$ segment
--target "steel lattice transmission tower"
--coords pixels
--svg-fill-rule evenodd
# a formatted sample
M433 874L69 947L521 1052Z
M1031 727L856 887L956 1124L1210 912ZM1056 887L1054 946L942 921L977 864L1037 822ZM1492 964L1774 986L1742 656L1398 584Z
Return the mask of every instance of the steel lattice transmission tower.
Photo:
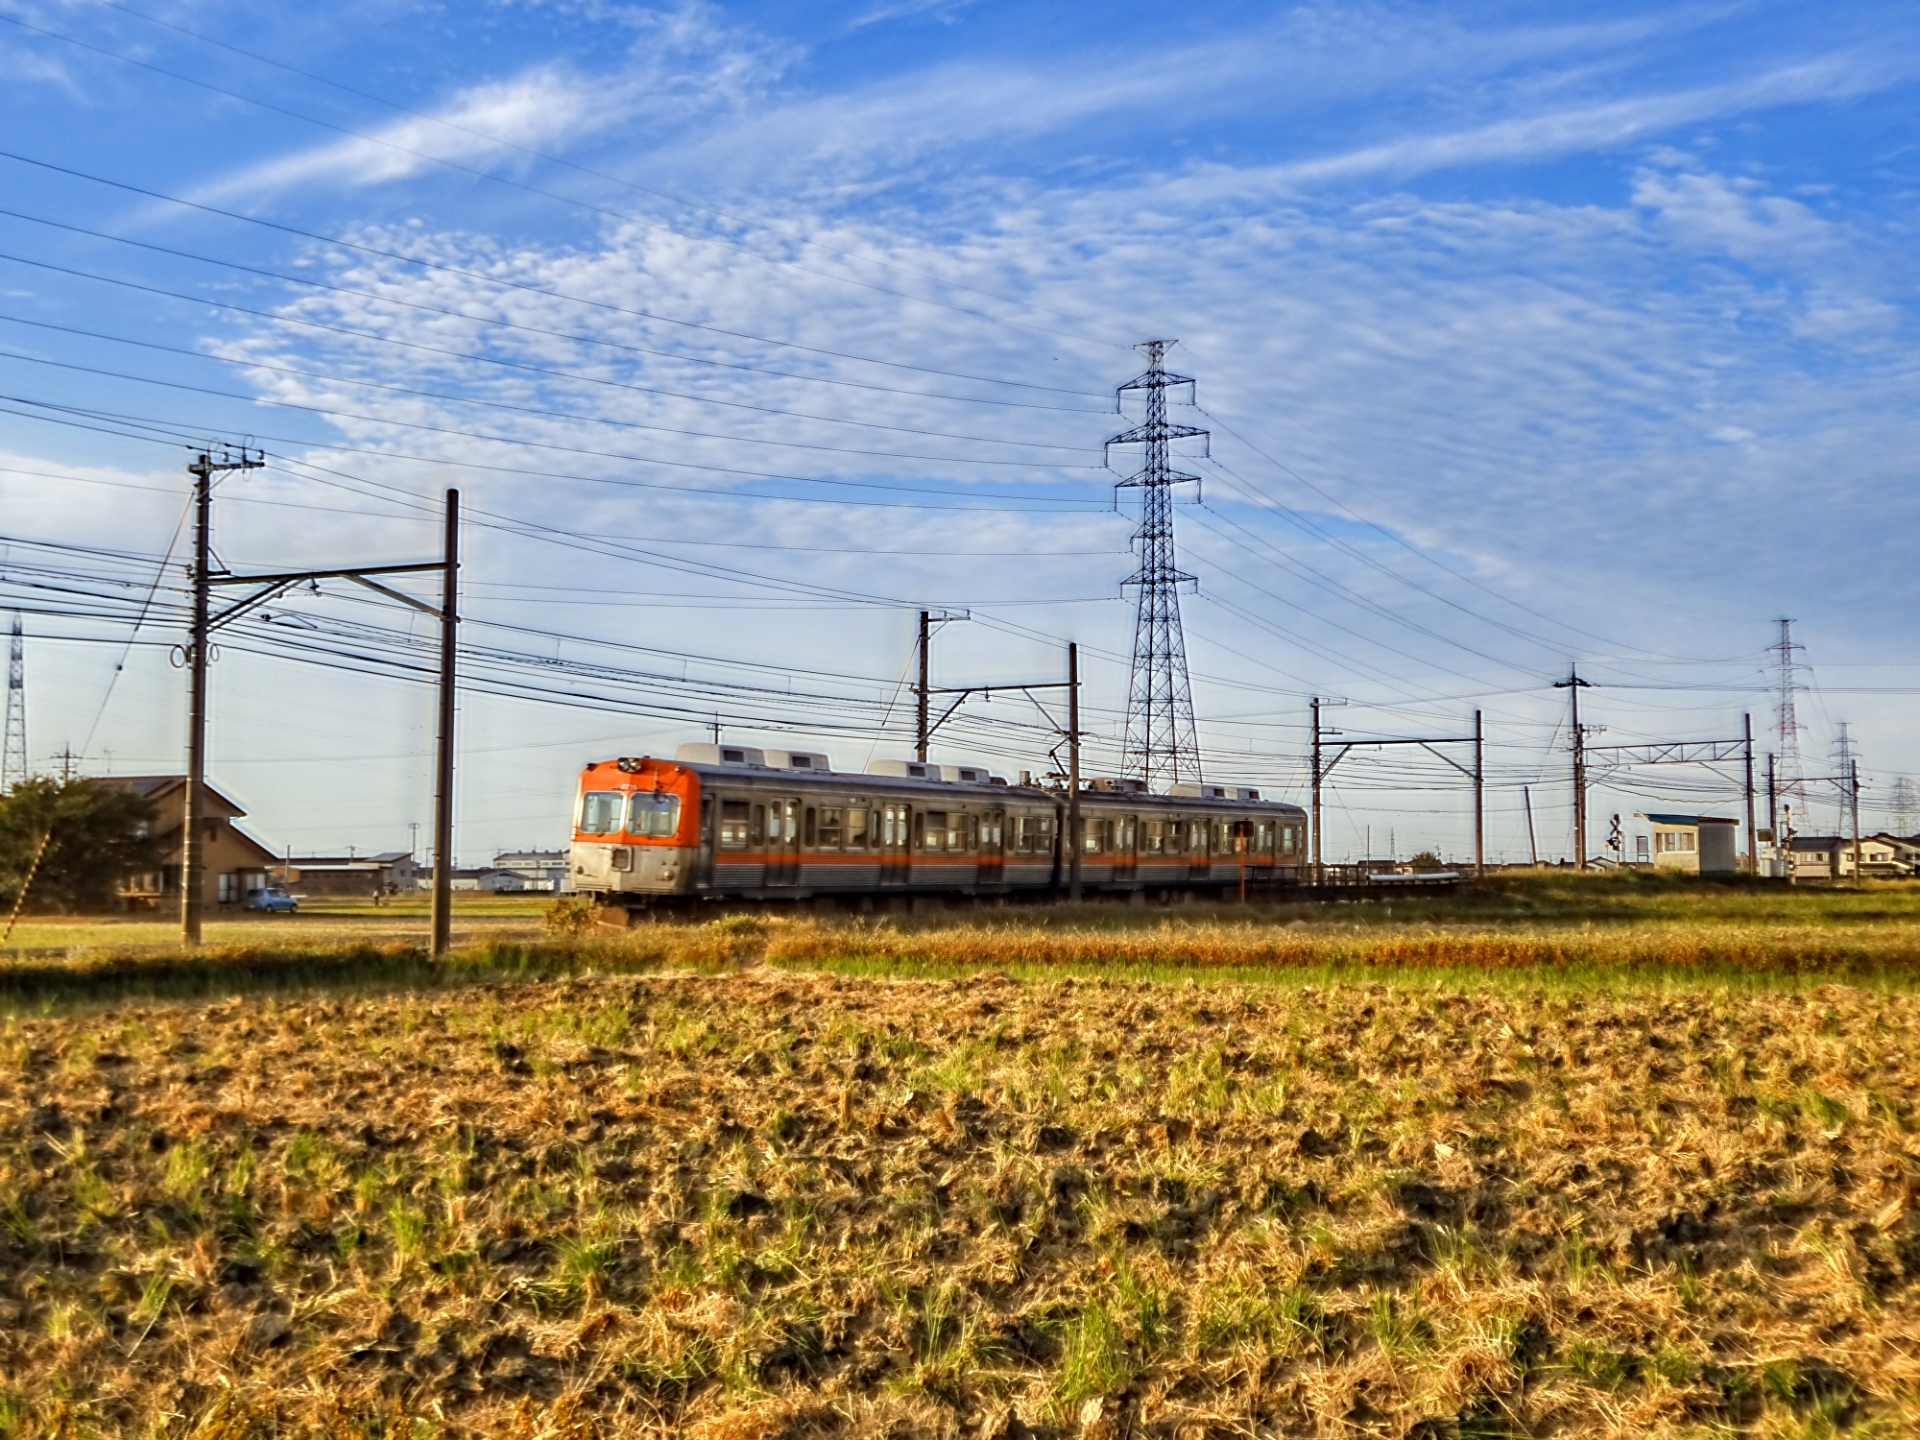
M24 650L22 617L17 610L13 615L10 635L4 735L4 748L0 750L0 792L28 779L24 685Z
M1198 477L1174 472L1171 445L1174 440L1209 436L1206 430L1168 422L1167 390L1184 386L1192 397L1193 379L1167 373L1163 358L1172 341L1152 340L1138 346L1149 360L1147 372L1117 388L1123 409L1130 392L1144 397L1145 413L1142 423L1109 439L1106 447L1142 445L1145 459L1140 471L1117 484L1116 491L1134 489L1142 491L1142 520L1132 539L1140 567L1122 586L1136 588L1136 623L1122 765L1123 773L1141 777L1151 787L1202 778L1178 600L1178 586L1198 581L1177 569L1172 504L1175 485L1200 482Z
M1768 649L1777 657L1773 667L1777 672L1777 696L1775 710L1777 793L1794 805L1796 817L1804 814L1807 801L1799 754L1799 737L1804 727L1798 722L1794 695L1804 688L1797 680L1795 655L1805 649L1791 635L1792 618L1781 618L1778 622L1780 639Z

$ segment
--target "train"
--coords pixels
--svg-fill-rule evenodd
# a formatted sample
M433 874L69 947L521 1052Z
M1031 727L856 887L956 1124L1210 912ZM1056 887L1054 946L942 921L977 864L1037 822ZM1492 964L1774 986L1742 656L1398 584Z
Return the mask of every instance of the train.
M1023 774L1013 783L984 767L905 760L877 760L858 772L836 771L825 753L703 743L678 746L671 760L642 756L593 761L579 775L570 858L572 889L633 913L691 908L720 901L806 901L872 910L919 897L1035 897L1064 894L1072 882L1068 793ZM1305 868L1306 810L1249 788L1193 783L1152 794L1136 779L1094 779L1080 788L1080 885L1085 893L1147 898L1265 894L1300 882Z

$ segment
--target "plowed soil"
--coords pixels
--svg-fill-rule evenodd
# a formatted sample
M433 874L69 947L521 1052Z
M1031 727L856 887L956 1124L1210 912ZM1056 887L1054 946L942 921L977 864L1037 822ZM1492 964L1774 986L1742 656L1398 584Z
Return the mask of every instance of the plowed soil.
M1608 1435L1920 1433L1919 998L1877 990L1480 993L1364 982L1320 988L1126 982L878 981L755 972L583 978L365 998L252 998L11 1021L0 1047L0 1433L246 1435Z

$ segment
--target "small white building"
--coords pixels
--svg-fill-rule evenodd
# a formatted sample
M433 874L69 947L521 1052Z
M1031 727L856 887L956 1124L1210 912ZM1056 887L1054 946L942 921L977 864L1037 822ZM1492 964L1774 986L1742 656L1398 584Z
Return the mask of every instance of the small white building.
M1640 812L1638 817L1648 821L1652 831L1652 859L1655 869L1672 869L1698 875L1732 875L1738 873L1737 821L1721 817Z

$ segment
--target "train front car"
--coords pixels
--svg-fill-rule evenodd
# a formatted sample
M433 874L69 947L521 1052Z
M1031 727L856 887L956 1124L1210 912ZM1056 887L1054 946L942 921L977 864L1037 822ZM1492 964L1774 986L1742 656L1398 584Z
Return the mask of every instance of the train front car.
M701 835L701 784L696 772L680 764L648 758L625 758L589 763L579 779L571 854L572 884L576 891L610 896L668 896L688 893L694 888Z

